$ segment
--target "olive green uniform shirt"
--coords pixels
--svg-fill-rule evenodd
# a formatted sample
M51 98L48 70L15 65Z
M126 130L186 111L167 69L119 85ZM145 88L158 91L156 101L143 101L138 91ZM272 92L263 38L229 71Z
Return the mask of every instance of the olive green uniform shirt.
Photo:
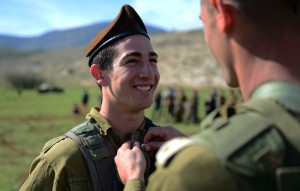
M198 191L202 190L209 191L226 191L237 190L237 186L231 173L226 170L220 159L208 147L197 144L190 144L192 139L180 138L178 139L174 139L164 144L157 154L157 169L150 177L146 190L153 191L159 190L182 191ZM298 114L300 113L300 87L280 82L269 82L264 84L263 84L255 90L250 99L272 98L278 101L287 108ZM145 186L143 182L136 180L131 180L126 185L124 190L133 191L144 190ZM240 125L248 124L249 128L253 127L254 121L249 121L247 114L243 114L236 117L235 121L240 120ZM239 160L244 158L244 161L240 161L241 171L257 172L254 169L243 169L243 162L248 160L249 156L237 156ZM255 179L251 184L260 186L259 185L264 183L264 180ZM238 139L243 139L244 135L240 133L240 137L234 137L231 142L234 144ZM202 138L205 130L203 130L194 137ZM212 124L221 122L217 119L211 122ZM231 123L224 123L223 127L225 128ZM232 130L232 123L228 128ZM238 119L239 117L244 117L244 119ZM233 129L235 132L239 127ZM222 148L221 144L216 146ZM219 137L212 137L217 140ZM237 159L236 164L240 162ZM248 190L254 190L249 187ZM251 151L256 150L251 148Z
M30 168L29 176L26 181L23 185L20 190L23 191L27 190L34 191L51 190L55 191L66 190L70 190L75 191L80 190L84 191L93 190L92 183L88 169L86 164L85 159L82 154L75 141L67 137L55 144L46 152L42 152L33 162ZM87 114L87 119L95 119L97 123L100 127L100 133L105 136L109 136L109 139L116 150L122 145L123 141L119 136L111 131L112 126L109 123L99 112L99 108L96 107L91 109L90 113ZM131 137L134 139L139 139L139 133L133 132ZM145 122L144 122L137 131L144 129Z

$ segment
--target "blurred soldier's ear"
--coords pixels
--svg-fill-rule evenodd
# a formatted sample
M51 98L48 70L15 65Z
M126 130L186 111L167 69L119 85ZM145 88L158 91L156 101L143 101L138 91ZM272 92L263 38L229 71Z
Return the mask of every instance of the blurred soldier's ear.
M219 28L222 32L230 32L233 26L233 19L234 19L233 15L234 9L233 5L230 4L221 0L211 0L212 7L213 6L216 10L217 14L216 19L217 24Z
M98 85L103 86L107 85L107 82L106 75L103 74L103 73L98 66L99 65L93 64L92 64L90 68L90 72L92 76L93 76L96 81Z

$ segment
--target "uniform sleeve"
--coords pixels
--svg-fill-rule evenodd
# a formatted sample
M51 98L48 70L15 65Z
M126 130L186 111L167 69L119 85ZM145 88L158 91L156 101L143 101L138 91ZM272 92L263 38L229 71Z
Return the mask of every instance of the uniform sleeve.
M26 181L20 189L20 191L31 191L52 190L63 190L63 188L62 188L57 180L58 180L57 174L56 174L54 169L47 161L44 155L42 154L36 158L33 162L30 169L30 173Z
M177 154L171 159L170 163L163 166L159 166L155 172L150 176L149 182L147 186L147 191L165 190L180 191L199 191L203 190L208 191L217 191L215 190L229 191L234 190L233 184L228 174L214 155L207 150L202 147L198 145L194 145L185 148Z
M52 147L45 153L40 154L33 162L30 168L29 176L23 185L20 190L23 191L39 191L48 190L58 191L65 190L92 190L92 185L89 173L87 168L85 164L83 156L74 141L70 139L64 139Z
M137 180L131 180L127 182L125 186L123 191L144 191L145 189L145 185L143 181Z

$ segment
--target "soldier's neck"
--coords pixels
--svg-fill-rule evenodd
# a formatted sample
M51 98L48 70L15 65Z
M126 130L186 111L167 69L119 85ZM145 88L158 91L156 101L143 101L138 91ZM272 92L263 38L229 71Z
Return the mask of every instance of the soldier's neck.
M105 112L101 110L100 112L108 121L112 126L112 129L114 133L116 133L125 141L130 139L131 133L135 131L140 127L144 120L144 111L137 112L133 113L125 112L127 113L113 112Z

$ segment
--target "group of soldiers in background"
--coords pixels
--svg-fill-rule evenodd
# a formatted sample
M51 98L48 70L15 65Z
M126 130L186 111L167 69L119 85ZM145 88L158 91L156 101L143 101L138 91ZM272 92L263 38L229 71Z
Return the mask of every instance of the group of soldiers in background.
M163 90L157 90L154 99L151 119L156 122L171 123L173 122L178 123L183 123L190 124L188 123L198 124L201 122L201 118L203 118L217 108L226 105L228 106L233 105L239 102L241 98L240 92L233 89L218 89L213 88L206 96L200 99L200 94L198 90L193 90L189 98L184 89L177 90L171 87L169 87ZM81 105L75 103L73 107L73 114L85 114L87 110L87 106L89 101L89 95L86 89L84 91L81 98ZM200 106L204 103L203 107Z
M164 90L158 90L155 95L154 100L151 119L157 122L164 122L168 123L172 122L179 123L187 123L199 124L201 121L201 119L216 109L225 105L229 106L235 104L239 102L241 98L240 92L233 89L221 89L217 90L214 87L208 95L200 99L200 95L198 90L193 90L189 98L184 89L177 90L171 87ZM202 108L200 104L205 104ZM203 110L200 115L201 108Z

